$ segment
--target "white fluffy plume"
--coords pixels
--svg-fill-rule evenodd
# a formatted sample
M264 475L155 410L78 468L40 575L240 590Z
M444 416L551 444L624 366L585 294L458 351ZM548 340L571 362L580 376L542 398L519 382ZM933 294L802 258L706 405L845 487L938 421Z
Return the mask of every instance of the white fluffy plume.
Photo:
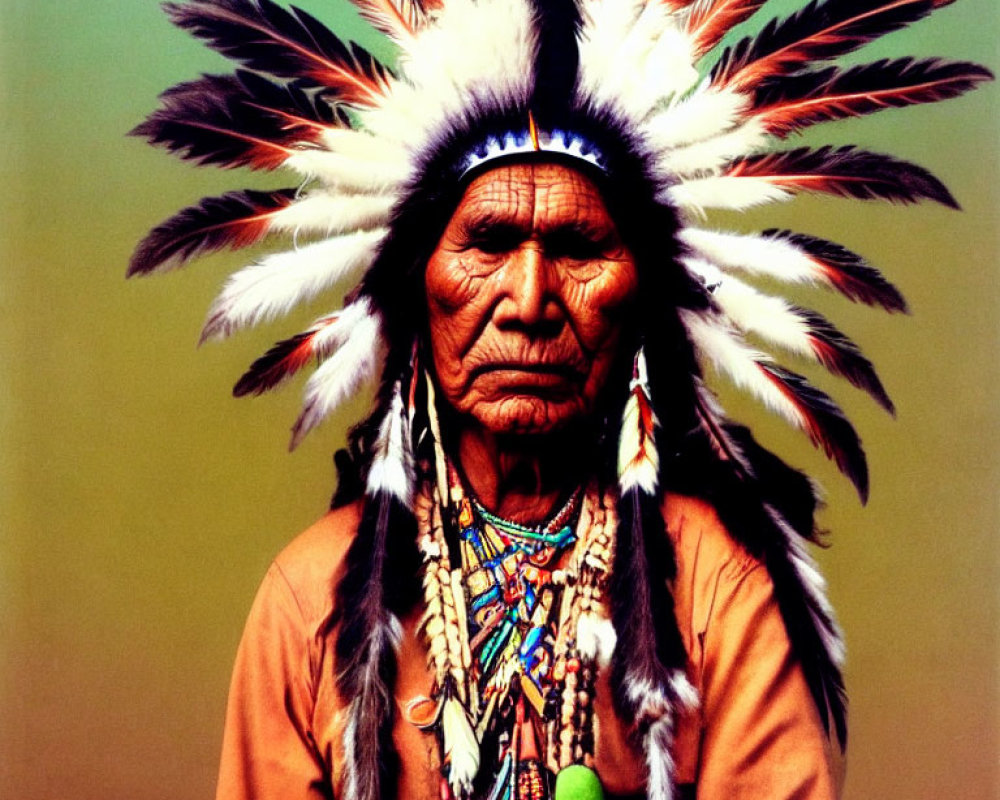
M409 442L409 430L408 421L402 397L401 382L397 380L393 392L390 408L381 425L367 479L367 495L372 496L380 492L386 492L395 496L407 508L412 508L414 477L414 461Z
M710 208L741 211L772 202L787 200L793 197L793 192L776 185L765 178L758 178L727 176L709 176L676 184L665 190L665 199L675 206L700 214L706 209Z
M795 312L788 300L762 293L731 275L726 275L714 265L701 259L684 258L684 265L712 288L712 297L733 324L743 332L756 334L799 356L814 361L818 360L809 336L810 328L807 321Z
M271 219L269 229L274 232L284 232L294 234L318 234L329 236L383 226L388 223L391 209L396 199L393 194L335 194L322 190L314 190L297 199L291 204L275 213Z
M532 9L525 0L448 0L439 11L434 25L426 26L402 48L398 68L406 76L406 83L396 83L381 106L365 115L365 126L378 136L406 143L418 150L448 119L464 114L472 98L487 99L506 105L526 99L530 91L535 44Z
M695 176L717 172L733 159L756 151L765 142L765 132L762 126L753 120L718 136L663 151L657 160L657 168L665 175Z
M725 269L742 271L752 274L770 277L790 283L830 283L815 260L809 254L786 239L765 237L758 234L744 234L714 231L693 227L686 227L678 234L683 242L706 259Z
M647 117L660 101L689 89L697 79L689 38L679 30L675 16L664 3L639 3L634 0L589 0L582 4L584 23L580 36L581 87L584 93L599 102L621 109L637 120Z
M711 321L696 312L682 309L680 313L681 319L699 355L710 362L719 371L727 375L740 388L749 391L770 409L801 430L807 430L807 422L800 408L767 377L760 367L759 363L771 363L769 357L744 343L741 336L720 320Z
M305 387L303 408L293 428L290 448L294 449L299 444L303 437L321 422L346 399L355 393L361 385L372 380L381 370L385 348L378 314L369 310L367 298L361 298L354 303L360 307L353 325L340 346L333 355L326 359L310 378Z
M294 250L269 256L231 276L212 306L202 332L202 340L224 338L236 330L271 320L286 313L298 303L310 299L342 280L353 278L369 267L386 232L384 227L370 231L356 232L310 244Z
M682 100L671 104L666 108L653 116L644 124L643 129L651 145L657 148L674 148L715 138L731 130L743 121L750 99L744 95L727 90L719 91L714 89L701 88Z

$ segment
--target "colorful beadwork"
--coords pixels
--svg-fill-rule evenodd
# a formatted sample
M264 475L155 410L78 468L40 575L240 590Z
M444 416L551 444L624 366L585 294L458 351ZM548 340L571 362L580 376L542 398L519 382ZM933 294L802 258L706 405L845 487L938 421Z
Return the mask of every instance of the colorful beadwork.
M425 564L424 587L427 606L424 627L436 680L435 695L442 713L431 728L438 731L442 749L442 770L450 798L497 800L551 800L559 770L572 764L593 766L592 703L596 670L595 651L581 652L579 631L586 616L591 623L604 612L599 609L610 562L614 516L607 497L593 488L576 492L546 525L533 528L498 518L467 495L455 471L448 465L448 506L440 504L440 482L427 488L417 506ZM459 552L458 564L449 559L449 544ZM474 734L474 741L464 734L463 719ZM461 747L478 747L475 753L461 754ZM461 765L475 764L474 775ZM459 702L465 716L454 709Z

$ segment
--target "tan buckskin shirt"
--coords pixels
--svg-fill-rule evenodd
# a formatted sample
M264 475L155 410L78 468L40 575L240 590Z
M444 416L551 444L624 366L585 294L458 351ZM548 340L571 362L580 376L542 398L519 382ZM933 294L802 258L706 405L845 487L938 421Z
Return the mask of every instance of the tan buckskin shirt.
M701 698L700 708L680 719L673 752L682 796L708 800L824 800L838 797L839 755L832 752L799 666L794 662L766 568L730 539L710 505L692 498L669 496L663 511L676 553L679 571L673 590L680 631L689 656L688 673ZM335 585L361 514L358 503L329 513L290 544L273 562L253 604L238 652L230 691L217 800L316 800L336 797L343 778L341 740L345 705L335 688L333 658L335 635L329 628ZM642 757L626 743L624 731L612 708L606 674L598 677L596 704L596 767L608 797L641 797L646 774ZM401 757L399 800L437 800L440 777L436 741L397 715L393 737ZM416 632L420 609L405 621L395 698L400 709L415 695L431 695L432 677Z

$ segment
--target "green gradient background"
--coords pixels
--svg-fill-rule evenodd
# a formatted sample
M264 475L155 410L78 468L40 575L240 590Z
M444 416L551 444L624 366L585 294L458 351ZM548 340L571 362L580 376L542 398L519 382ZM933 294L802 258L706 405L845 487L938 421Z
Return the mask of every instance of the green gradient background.
M222 61L170 26L153 1L95 0L78 4L5 1L0 19L0 118L4 191L0 235L0 370L0 796L17 800L63 797L193 800L212 794L230 664L253 592L274 552L323 510L334 480L330 459L347 417L327 425L292 456L284 451L302 385L263 399L233 401L228 390L252 357L338 298L265 329L194 351L203 313L225 275L245 258L216 255L170 277L126 283L122 275L133 245L149 227L200 196L252 183L245 175L194 169L122 135L154 107L154 96L173 82L222 67ZM852 389L818 376L853 416L870 452L874 494L865 510L819 455L751 407L766 440L793 462L817 473L828 488L830 509L822 516L836 546L820 554L848 640L852 725L847 798L998 798L998 547L997 200L998 91L992 86L970 98L820 128L823 137L900 155L930 167L952 187L965 213L925 205L906 209L806 197L757 219L831 237L865 254L903 288L913 307L913 317L889 317L827 295L808 298L851 333L874 359L900 410L895 423ZM877 55L914 52L979 60L997 68L998 13L995 0L966 0L880 46Z

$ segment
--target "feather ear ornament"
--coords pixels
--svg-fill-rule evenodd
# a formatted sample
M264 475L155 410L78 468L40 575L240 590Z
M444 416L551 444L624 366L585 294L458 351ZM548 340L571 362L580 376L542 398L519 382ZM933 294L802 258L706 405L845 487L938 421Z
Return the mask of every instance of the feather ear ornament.
M617 543L611 583L612 615L617 641L612 661L612 681L618 712L632 722L645 750L648 771L647 794L653 800L674 800L672 743L678 714L697 706L697 694L685 675L686 655L673 612L673 600L665 581L652 576L671 576L677 571L659 507L662 494L658 489L660 460L656 450L654 432L658 422L652 406L644 348L635 355L619 446L619 490Z

